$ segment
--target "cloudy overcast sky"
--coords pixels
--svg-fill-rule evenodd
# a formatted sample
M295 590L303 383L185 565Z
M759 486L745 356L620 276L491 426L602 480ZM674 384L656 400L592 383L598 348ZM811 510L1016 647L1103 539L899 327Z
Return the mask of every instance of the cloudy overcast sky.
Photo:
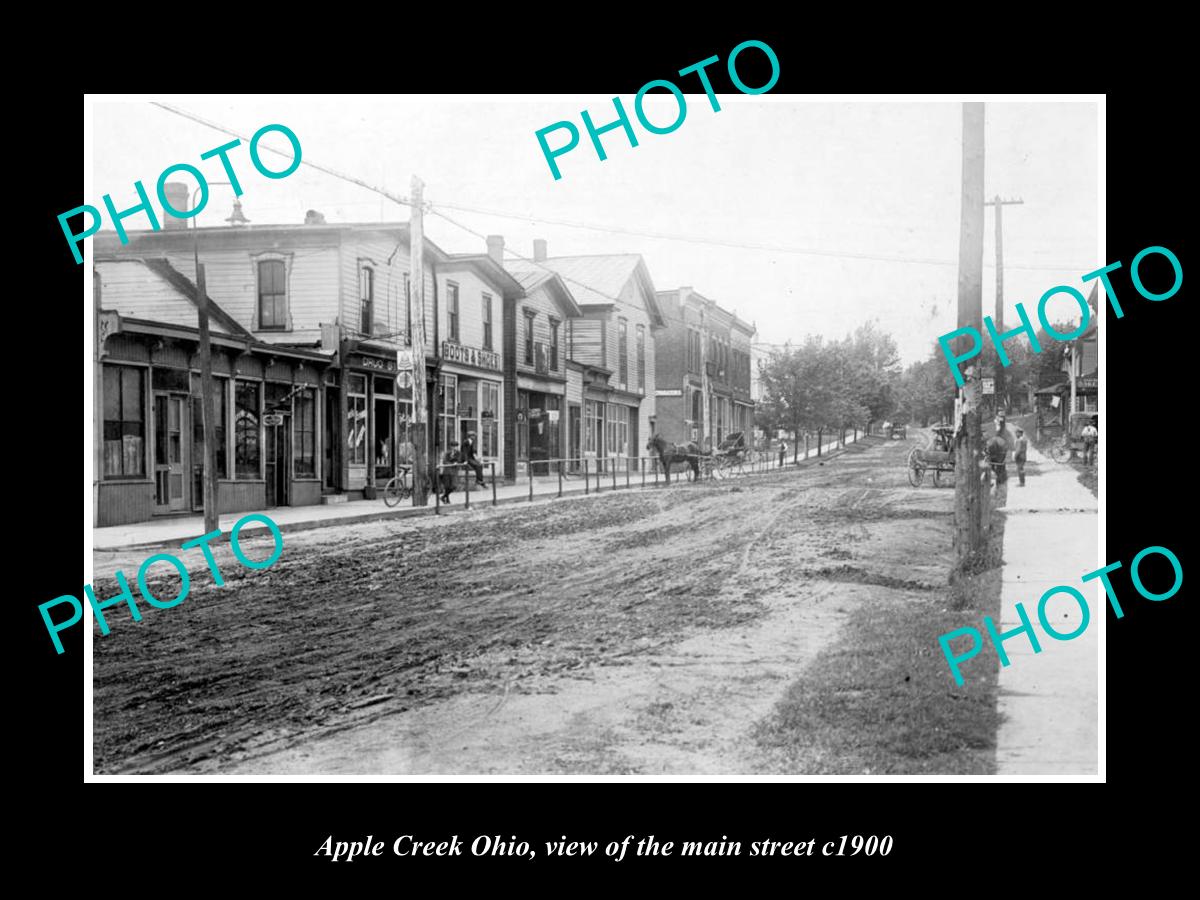
M620 128L602 136L609 159L599 161L582 126L580 111L587 108L598 126L615 118L611 96L546 96L534 98L317 97L198 97L92 98L91 195L79 199L98 207L108 192L119 210L137 203L132 183L140 178L151 196L160 171L177 162L193 163L213 181L225 178L219 159L200 161L200 154L232 138L150 104L161 99L248 136L269 122L293 129L308 159L406 196L412 173L423 177L429 202L504 211L519 219L443 208L447 215L481 234L502 233L510 249L531 256L533 238L546 238L551 255L641 253L659 290L688 285L757 324L759 342L798 340L809 332L837 337L870 318L895 336L905 363L924 357L937 336L955 328L961 180L961 102L817 102L802 97L718 95L720 112L701 94L687 96L687 118L673 134L651 135L635 120L632 97L622 97L640 144L631 148ZM1099 267L1097 106L1094 102L987 103L985 194L1023 198L1025 205L1004 208L1006 321L1015 322L1014 303L1023 301L1031 313L1044 290L1059 284L1079 286L1081 274ZM306 166L284 179L269 180L254 170L245 144L229 154L243 188L243 210L253 224L302 223L307 209L321 210L329 222L407 221L408 209ZM572 120L581 131L581 145L558 159L563 178L554 181L534 133L559 120ZM434 215L427 219L427 236L449 252L484 252L482 240ZM229 188L215 185L200 225L220 226L233 205ZM984 312L994 306L994 234L990 207L985 232ZM678 110L672 97L648 97L647 116L654 123L670 123ZM546 219L699 239L705 243L583 229ZM1060 296L1052 306L1051 320L1070 318L1074 304ZM287 151L287 140L275 133L263 143ZM263 162L277 170L287 162L267 152ZM145 217L135 216L126 225L146 228ZM560 131L549 137L553 147L566 138Z

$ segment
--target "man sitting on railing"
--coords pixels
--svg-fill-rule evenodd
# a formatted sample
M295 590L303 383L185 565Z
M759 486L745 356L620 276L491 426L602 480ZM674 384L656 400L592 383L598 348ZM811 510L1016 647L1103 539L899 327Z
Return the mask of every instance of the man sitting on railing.
M462 445L461 452L462 460L475 472L477 484L481 487L486 487L483 475L483 467L476 454L475 443L475 434L471 431Z

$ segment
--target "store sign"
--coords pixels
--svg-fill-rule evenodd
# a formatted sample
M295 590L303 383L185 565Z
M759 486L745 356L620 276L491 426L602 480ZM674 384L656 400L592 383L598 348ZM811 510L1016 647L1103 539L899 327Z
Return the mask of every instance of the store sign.
M494 352L466 346L450 341L444 341L442 347L442 357L446 362L458 363L496 371L501 371L500 355Z
M994 385L994 378L988 377L982 377L982 392L984 395L995 394Z
M658 389L656 392L656 396L661 397L682 397L683 395L682 389Z
M1098 377L1086 377L1077 379L1077 390L1098 390Z
M348 357L348 364L352 366L383 372L395 372L397 367L394 359L388 359L360 354L353 354Z
M412 372L408 370L401 370L397 376L397 386L400 391L411 391L413 384Z
M267 426L279 426L283 424L283 415L279 413L270 413L263 416L263 423Z
M402 349L397 352L397 367L402 372L407 371L411 371L414 367L413 355L411 351Z

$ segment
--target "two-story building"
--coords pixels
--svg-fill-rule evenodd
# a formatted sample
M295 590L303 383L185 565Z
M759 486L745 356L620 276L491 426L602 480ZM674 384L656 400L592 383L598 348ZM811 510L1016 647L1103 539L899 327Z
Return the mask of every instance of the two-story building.
M566 320L567 369L566 408L568 457L575 461L591 459L603 470L614 465L619 469L637 466L636 458L644 453L643 446L655 429L655 330L665 325L645 260L638 254L548 257L546 241L535 240L533 262L558 274L572 294L582 315Z
M689 287L657 292L657 296L666 324L657 337L657 379L656 402L659 429L668 439L676 441L694 440L707 447L717 447L730 433L743 432L749 441L753 434L754 408L751 391L753 326Z
M505 375L508 394L505 403L508 410L505 475L510 479L528 474L531 464L534 474L550 474L555 470L552 461L572 458L565 416L567 409L568 358L565 342L568 321L583 314L565 280L551 269L521 260L504 262L504 241L502 236L492 235L487 238L489 255L504 266L522 287L524 296L505 305L503 317Z
M196 326L197 259L203 273L213 326L220 511L228 512L371 496L395 474L397 449L410 435L414 393L411 375L413 310L407 224L327 224L321 214L310 212L304 224L187 228L186 221L167 215L161 231L129 231L127 245L104 231L93 239L97 294L97 525L117 524L200 508L203 465ZM519 283L486 255L450 255L426 239L424 257L428 451L436 455L447 442L475 433L481 454L504 472L505 385L497 322L503 306L524 295Z

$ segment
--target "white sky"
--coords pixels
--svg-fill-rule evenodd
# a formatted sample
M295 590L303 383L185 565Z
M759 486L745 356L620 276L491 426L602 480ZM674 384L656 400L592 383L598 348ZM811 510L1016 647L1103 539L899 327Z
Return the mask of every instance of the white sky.
M905 364L926 356L937 337L955 327L961 178L961 104L957 102L814 102L793 97L719 95L719 113L700 95L689 95L686 121L672 134L651 135L636 122L632 96L621 95L640 143L632 149L620 129L602 135L609 159L598 161L579 116L586 107L598 126L614 119L611 97L451 98L390 97L160 98L248 136L267 123L283 123L298 135L305 158L407 196L413 172L424 178L427 200L577 222L742 243L843 253L948 261L949 265L841 258L763 249L743 249L611 233L448 210L448 215L482 234L503 233L509 248L531 257L534 237L547 238L551 255L641 252L658 290L688 285L757 324L759 342L782 342L812 332L836 338L871 317L896 337ZM1024 206L1004 207L1006 324L1015 324L1014 304L1022 300L1033 319L1040 294L1057 284L1082 287L1079 276L1108 262L1097 255L1098 156L1096 103L987 103L985 194L1023 198ZM159 172L178 161L192 163L213 181L226 179L219 160L199 155L233 138L139 100L94 100L92 191L83 201L101 208L105 192L121 210L137 203L132 183L139 178L152 198ZM304 166L285 179L269 180L254 170L245 142L229 155L243 187L242 208L253 224L301 223L311 207L333 222L406 221L408 210L367 191ZM581 129L581 145L558 159L563 178L555 182L533 134L564 118ZM449 252L484 252L483 242L434 215L427 218L426 235ZM994 311L993 214L988 207L985 234L984 313ZM231 189L216 184L199 224L219 226L233 207ZM646 115L657 124L669 123L677 113L673 98L650 96ZM1050 321L1078 316L1071 300L1060 297L1051 303ZM277 171L287 162L267 152L263 162ZM276 133L265 144L286 151L288 141ZM140 214L126 221L129 228L148 227ZM554 147L566 136L558 131L548 138Z

